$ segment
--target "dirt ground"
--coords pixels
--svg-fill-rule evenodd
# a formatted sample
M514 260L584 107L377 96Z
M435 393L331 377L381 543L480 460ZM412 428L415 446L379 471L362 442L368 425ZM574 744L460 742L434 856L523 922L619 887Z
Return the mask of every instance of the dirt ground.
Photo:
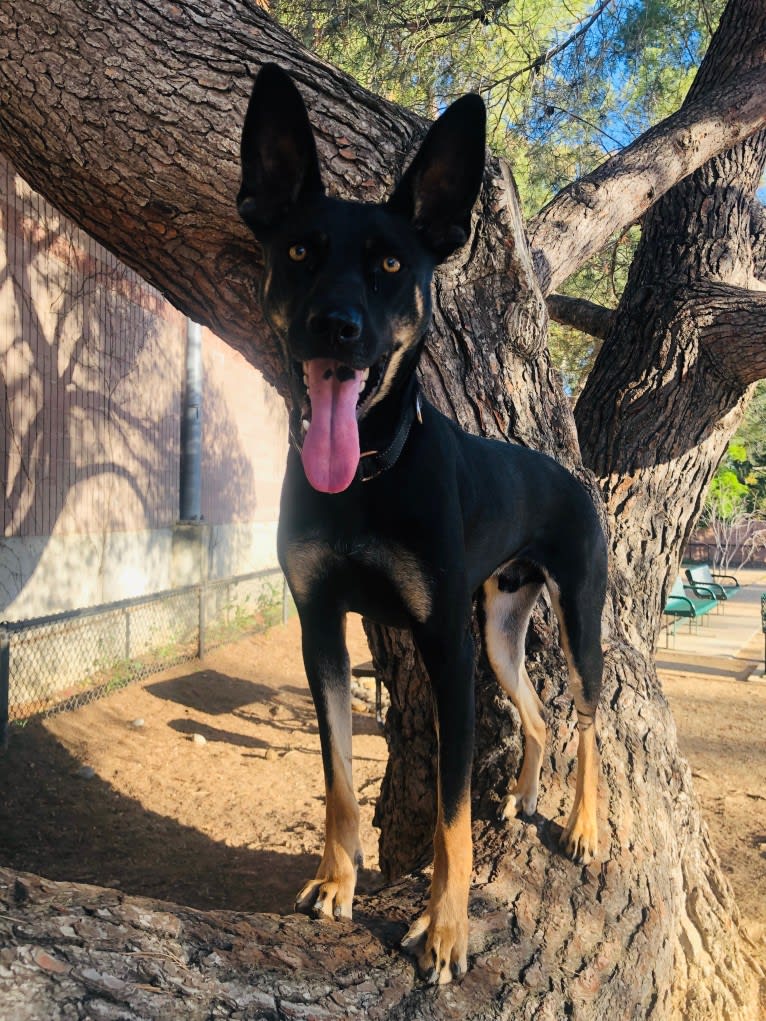
M323 790L318 731L302 668L297 620L213 652L204 662L174 668L89 706L14 730L8 752L0 761L0 862L52 878L89 882L205 908L222 907L250 911L289 911L300 885L314 874L323 831ZM691 764L708 824L760 958L766 962L766 681L745 682L667 673L662 677L677 723L681 746ZM360 876L360 889L371 889L380 879L376 871L377 831L371 826L374 806L385 764L386 746L374 718L372 682L356 688L354 706L354 767L362 814L362 836L368 867ZM348 628L352 664L370 658L358 619Z
M695 787L724 872L732 884L745 926L760 962L766 968L766 680L757 675L745 682L729 678L661 671L660 676L676 722L680 749L692 768Z

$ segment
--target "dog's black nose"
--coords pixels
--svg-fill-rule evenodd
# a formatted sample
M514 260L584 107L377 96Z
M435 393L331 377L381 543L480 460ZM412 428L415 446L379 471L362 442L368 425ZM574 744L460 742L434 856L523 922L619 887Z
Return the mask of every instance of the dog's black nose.
M313 313L308 317L307 328L314 339L330 341L342 345L352 343L359 339L362 333L363 321L361 312L352 306Z

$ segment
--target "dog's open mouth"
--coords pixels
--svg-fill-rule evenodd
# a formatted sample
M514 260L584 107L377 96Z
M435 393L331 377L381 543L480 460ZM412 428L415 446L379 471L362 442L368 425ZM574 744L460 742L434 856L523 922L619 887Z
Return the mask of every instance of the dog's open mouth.
M335 493L345 490L353 481L359 464L360 452L358 420L364 413L380 387L389 358L388 354L371 367L363 369L355 369L339 361L326 358L314 359L295 365L305 388L305 396L301 408L302 427L304 432L302 455L303 468L312 487L322 492Z

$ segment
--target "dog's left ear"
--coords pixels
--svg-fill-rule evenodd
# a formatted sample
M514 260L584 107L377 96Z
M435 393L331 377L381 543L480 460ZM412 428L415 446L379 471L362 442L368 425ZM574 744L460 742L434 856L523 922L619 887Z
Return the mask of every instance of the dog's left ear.
M434 122L416 155L387 203L388 209L409 219L427 247L442 261L465 243L469 238L471 212L481 186L485 160L486 112L482 99L477 94L468 94L457 100Z

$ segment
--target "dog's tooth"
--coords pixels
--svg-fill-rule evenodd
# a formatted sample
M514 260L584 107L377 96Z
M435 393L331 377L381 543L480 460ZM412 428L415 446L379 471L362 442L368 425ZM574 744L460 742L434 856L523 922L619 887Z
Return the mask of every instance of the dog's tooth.
M303 420L302 418L302 427L304 432L308 431L310 425L310 421L308 419L304 418Z
M361 378L364 383L368 379L370 371L369 367L365 369L364 370L361 377Z

